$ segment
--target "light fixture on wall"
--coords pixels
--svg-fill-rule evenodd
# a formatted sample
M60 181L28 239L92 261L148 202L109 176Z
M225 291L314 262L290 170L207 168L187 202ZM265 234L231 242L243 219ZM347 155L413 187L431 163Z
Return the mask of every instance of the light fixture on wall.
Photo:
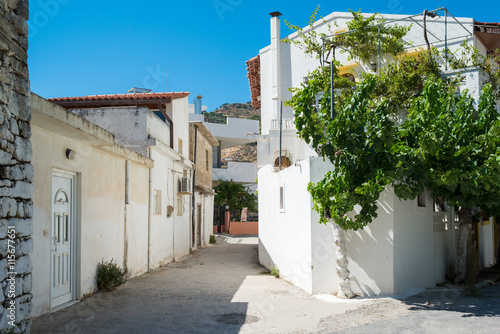
M226 211L229 210L229 207L226 203L225 208Z
M66 158L70 160L74 160L76 157L76 153L75 151L68 148L66 151Z

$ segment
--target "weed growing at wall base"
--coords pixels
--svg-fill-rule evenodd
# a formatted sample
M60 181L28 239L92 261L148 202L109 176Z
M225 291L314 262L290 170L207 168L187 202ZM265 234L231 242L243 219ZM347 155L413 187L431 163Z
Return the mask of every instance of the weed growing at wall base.
M98 289L106 291L112 291L116 289L119 285L123 284L126 280L126 271L120 268L113 260L106 262L102 261L97 267L97 281Z
M209 242L210 244L214 244L216 243L216 239L215 235L210 235L210 239Z
M271 271L271 274L277 278L279 278L280 277L279 270L277 267L273 266L270 267Z

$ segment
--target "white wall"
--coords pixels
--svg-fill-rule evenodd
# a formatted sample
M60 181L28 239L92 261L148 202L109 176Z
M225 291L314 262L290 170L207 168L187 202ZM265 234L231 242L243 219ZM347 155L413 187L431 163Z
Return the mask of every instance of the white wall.
M250 162L245 162L227 161L227 168L213 168L213 172L212 179L214 181L223 180L227 181L232 180L239 183L249 184L247 183L255 184L257 177L257 164Z
M147 190L148 168L131 162L132 169L130 176L134 191L127 209L127 218L125 214L125 159L40 127L32 123L33 163L35 172L34 191L34 209L33 294L33 315L39 315L50 311L50 277L51 221L51 177L53 168L78 173L80 187L79 196L81 214L78 220L80 224L80 234L77 238L80 255L80 262L78 278L80 282L80 288L77 298L96 289L95 277L97 265L103 259L107 261L113 259L123 268L125 261L124 255L125 243L125 217L128 231L128 267L131 275L137 275L146 271L144 264L146 259L147 241L147 219L148 203ZM68 147L77 152L77 157L74 161L66 159L65 152Z
M174 149L178 152L182 152L182 156L188 160L189 154L189 119L188 96L183 98L177 99L172 100L171 104L172 116L172 120L174 124ZM178 138L182 139L183 146L181 150L179 150L178 143Z
M451 255L441 249L446 246L444 242L448 232L434 232L433 225L433 214L432 200L427 190L424 193L426 204L426 208L417 206L417 200L403 201L395 198L394 203L394 208L396 217L395 224L394 262L395 274L395 293L403 292L413 287L429 288L441 283L445 280L446 266Z
M196 238L198 226L197 220L198 218L197 214L197 210L199 203L201 206L201 220L202 218L201 227L201 233L200 231L201 239L201 247L205 247L209 244L209 240L210 236L213 232L213 217L214 199L214 195L196 191L195 196L195 238Z
M309 166L308 162L301 162L297 166L293 166L278 173L274 171L272 167L266 166L259 170L258 176L259 210L259 263L268 268L274 265L279 269L281 277L306 291L311 293L313 289L311 270L311 201L307 200L308 194L306 189L310 176ZM284 186L286 204L284 212L280 212L279 203L279 192L280 185Z
M75 109L70 111L80 116L106 130L114 134L116 143L120 145L128 148L142 155L147 156L147 150L143 147L147 146L147 142L148 114L149 110L145 107L124 107L120 108L99 108Z

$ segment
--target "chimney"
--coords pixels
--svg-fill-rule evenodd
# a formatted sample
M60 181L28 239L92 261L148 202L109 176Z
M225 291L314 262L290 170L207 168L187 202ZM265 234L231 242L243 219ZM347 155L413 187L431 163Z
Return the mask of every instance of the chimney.
M273 118L277 118L279 113L280 104L282 100L281 73L281 59L280 18L278 18L282 15L279 11L270 13L271 17L271 46L272 68L272 89L273 111Z

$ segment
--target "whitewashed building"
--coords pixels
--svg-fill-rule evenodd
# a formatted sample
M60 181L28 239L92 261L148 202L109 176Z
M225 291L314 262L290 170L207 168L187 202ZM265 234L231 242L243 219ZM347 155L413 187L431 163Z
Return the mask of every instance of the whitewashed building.
M255 162L235 161L227 161L223 164L221 160L221 154L223 149L230 148L239 145L255 143L257 139L256 137L259 131L259 121L255 120L243 119L227 117L225 124L206 122L202 113L203 107L196 109L194 105L190 110L189 118L191 122L201 122L211 132L219 144L213 147L212 178L215 187L220 180L228 181L230 180L247 186L250 191L255 193L257 188L257 165ZM214 232L220 231L221 225L224 225L224 208L215 206L214 211L215 215L213 221L215 225Z
M149 93L93 96L55 99L51 102L33 94L31 99L32 115L34 183L33 290L33 315L36 316L67 305L96 290L96 270L98 262L114 260L121 267L126 269L129 277L137 276L189 254L193 247L192 233L191 176L194 165L189 159L189 133L187 93Z
M253 102L261 104L262 131L258 141L259 243L259 259L261 264L269 268L273 265L279 269L280 276L310 293L336 292L338 287L335 265L335 251L331 227L318 224L319 216L312 208L312 199L306 188L309 182L317 182L333 167L296 135L292 108L283 106L280 125L281 104L292 97L290 88L299 87L309 73L320 65L319 60L307 56L297 46L281 42L280 12L271 13L271 44L260 50L259 55L248 61ZM446 212L435 212L433 202L427 192L414 201L400 201L390 189L385 189L379 200L378 218L362 230L345 232L353 292L366 295L395 294L415 288L428 288L444 281L449 262L454 255L457 235L454 213L445 207ZM480 35L489 31L471 18L455 18L442 8L434 18L427 17L428 40L435 47L442 48L446 45L451 51L456 49L466 39L485 54L497 48L499 39ZM482 266L494 264L498 240L498 226L492 217L478 226ZM408 53L416 52L424 46L422 16L384 15L389 24L396 19L399 25L413 24L407 37L414 42ZM384 58L367 66L355 60L349 61L346 54L337 52L336 57L342 64L339 68L340 74L352 75L356 81L362 72L375 70L384 64ZM477 98L483 83L479 69L469 69L465 86ZM323 18L329 23L336 21L339 27L332 33L347 32L346 24L353 16L349 13L335 12ZM327 25L321 19L312 26L317 32L329 34ZM277 168L280 158L289 167L281 170ZM295 33L285 37L291 40L298 39ZM280 127L282 137L280 150ZM305 26L304 33L311 28Z

